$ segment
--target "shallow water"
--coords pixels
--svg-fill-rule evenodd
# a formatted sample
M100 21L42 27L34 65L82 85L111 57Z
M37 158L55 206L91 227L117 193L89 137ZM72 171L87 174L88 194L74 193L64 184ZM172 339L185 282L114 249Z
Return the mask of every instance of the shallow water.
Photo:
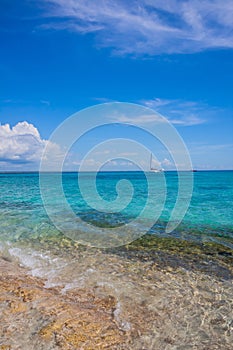
M188 261L193 257L192 265L180 256L168 253L164 254L159 250L142 255L134 249L117 249L111 252L98 249L80 247L63 238L59 243L53 240L45 241L40 243L16 244L6 247L3 254L6 259L25 267L34 278L39 277L44 279L44 287L49 289L56 296L58 291L54 292L50 288L59 288L59 294L64 302L71 295L82 295L83 299L105 300L107 298L115 301L111 309L112 319L121 333L122 343L105 348L114 349L150 350L161 349L231 349L233 338L233 299L232 269L221 257L218 262L204 259L197 267L198 254L190 254ZM40 330L48 327L48 318L36 326L31 327L31 321L36 308L34 303L24 318L24 324L27 330L22 341L18 334L11 339L12 348L39 349L58 349L52 342L53 338L49 338L43 347L36 345L31 348L30 339L36 339ZM67 349L103 349L106 347L90 347L87 342L80 341L78 347L71 344ZM51 299L43 298L43 310L50 307ZM18 329L18 320L11 320L11 327ZM3 304L3 310L7 315L7 304ZM62 314L57 319L65 323ZM63 328L57 333L63 336ZM106 310L105 306L101 306L102 310ZM5 345L7 339L3 337Z
M233 238L233 171L206 171L194 173L194 185L192 199L188 210L181 224L171 235L180 236L184 231L188 239L189 233L192 240L200 234L210 237L219 237ZM0 239L18 239L28 237L38 237L48 235L57 235L58 231L48 218L41 199L38 174L0 174ZM78 217L85 221L97 226L108 227L123 225L139 215L144 206L147 199L147 183L145 175L139 172L116 172L114 173L99 173L97 180L97 189L102 198L111 202L117 197L116 187L119 180L126 179L132 183L134 190L133 198L127 207L118 213L104 213L91 208L82 197L78 186L77 173L63 173L63 188L68 202ZM165 228L175 204L178 188L178 177L176 172L166 172L165 176L167 193L165 205L158 219L150 231L156 234L164 234ZM153 181L156 191L156 197L152 205L159 208L165 191L160 188L161 184L157 174L155 176ZM51 193L51 199L52 205L56 206L56 189L53 192L54 174L47 174L48 189ZM87 189L92 178L88 173L81 176ZM60 207L57 213L60 221L67 219Z
M55 228L45 212L40 195L38 174L0 174L0 255L15 273L15 290L26 288L22 293L33 288L39 283L39 289L43 300L25 298L17 294L11 305L21 303L21 308L9 307L9 301L14 293L10 276L5 266L4 289L0 298L0 310L3 316L0 325L0 347L7 346L11 349L130 349L135 350L180 349L231 349L233 338L233 286L232 282L233 270L232 229L233 207L233 172L199 172L194 174L194 191L190 207L181 225L169 235L163 232L174 204L177 192L177 173L166 173L167 193L166 205L158 221L144 238L124 247L108 249L87 248L69 239ZM80 196L76 174L64 174L63 185L67 198L74 210L82 219L100 226L119 226L136 216L145 202L147 196L145 177L140 173L101 173L96 186L105 198L111 200L116 197L116 182L125 176L136 188L132 203L120 214L105 215L89 207ZM68 322L74 304L84 307L83 315L98 323L94 318L95 312L99 312L99 323L103 326L108 323L108 329L114 329L116 342L111 346L107 337L102 339L97 333L106 332L101 328L93 328L93 339L99 339L90 343L90 332L83 337L73 339L75 334L86 333L73 321L81 317L79 313L73 317L72 326ZM32 279L28 281L23 277L17 266L21 266ZM68 305L66 313L60 312L59 304ZM106 313L106 321L101 322L101 313ZM67 328L69 332L69 341L65 341L67 336ZM47 174L52 186L51 175ZM51 303L55 305L51 313ZM99 301L96 309L95 300Z

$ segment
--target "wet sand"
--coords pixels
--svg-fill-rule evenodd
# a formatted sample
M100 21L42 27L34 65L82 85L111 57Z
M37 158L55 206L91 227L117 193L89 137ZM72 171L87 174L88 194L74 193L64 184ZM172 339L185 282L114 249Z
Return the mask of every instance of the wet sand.
M169 242L169 252L164 249L168 241L154 249L155 245L144 240L136 243L132 246L112 251L105 251L82 248L75 248L67 241L63 241L63 249L56 247L52 241L35 253L36 247L32 250L23 245L12 250L11 256L3 254L0 261L1 276L0 281L0 349L47 349L94 349L111 349L154 350L166 349L183 350L193 349L204 350L232 350L233 334L233 294L231 252L213 245L205 248L205 255L200 248L184 244L185 250L178 241L172 248ZM212 255L208 255L208 248Z

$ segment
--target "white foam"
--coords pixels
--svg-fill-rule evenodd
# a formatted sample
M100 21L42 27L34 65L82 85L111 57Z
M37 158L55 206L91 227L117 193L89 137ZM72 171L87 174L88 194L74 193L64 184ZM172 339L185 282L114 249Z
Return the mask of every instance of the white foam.
M33 277L46 278L48 281L56 276L57 276L59 270L64 267L65 263L64 259L57 258L53 258L52 256L27 248L12 247L9 250L10 255L18 260L21 265L29 269L30 273Z
M128 331L131 329L131 325L128 321L124 320L123 315L121 302L119 300L119 294L120 296L119 290L114 284L109 282L104 281L100 281L96 284L101 287L106 287L111 289L114 290L114 296L117 297L117 302L116 307L113 313L114 317L120 329L124 331Z
M16 258L20 265L29 269L29 273L34 277L37 277L45 279L45 288L62 287L61 293L65 294L68 291L72 289L84 287L96 272L96 270L92 268L89 268L84 271L82 269L75 274L75 269L72 261L68 261L64 258L54 257L51 255L40 252L30 248L14 247L10 247L8 250L11 257Z
M122 330L127 331L129 331L131 328L131 324L127 321L126 321L121 318L122 310L121 304L118 300L117 306L116 304L116 308L113 314L114 314L114 317L116 321Z

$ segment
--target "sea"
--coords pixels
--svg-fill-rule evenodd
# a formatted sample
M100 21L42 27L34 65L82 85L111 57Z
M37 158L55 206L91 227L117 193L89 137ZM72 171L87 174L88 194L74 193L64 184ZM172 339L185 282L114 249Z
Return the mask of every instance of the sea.
M198 239L216 240L221 243L232 247L233 229L233 171L200 171L193 173L193 184L192 197L187 210L180 224L170 235L192 240ZM47 236L58 234L58 230L48 215L40 191L40 181L38 173L1 173L0 178L0 240L5 241L14 241ZM109 206L111 209L111 201L117 197L117 183L124 178L132 184L134 191L130 202L122 211L110 212L99 211L89 205L83 197L78 185L78 173L63 173L62 182L65 197L77 217L98 227L102 226L111 228L112 226L123 225L138 217L144 206L148 197L147 178L143 172L102 172L97 175L96 180L97 191L102 198L109 202ZM153 182L158 184L156 190L158 195L152 203L153 206L159 205L160 212L158 217L157 212L150 210L157 216L150 230L150 234L161 235L166 235L165 228L170 219L172 211L175 205L179 187L178 174L172 171L165 173L165 200L162 209L159 204L164 199L164 190L160 193L160 186L164 185L159 179L160 174L152 174ZM85 172L82 176L82 186L88 189L92 180L92 175ZM54 187L55 174L46 174L48 191ZM56 204L56 188L51 194L51 206ZM59 216L63 217L62 207L59 207ZM142 230L142 234L147 232Z
M52 173L43 174L47 188L46 196L50 198L49 207L55 210L49 211L41 191L41 179L39 173L0 173L0 251L1 257L26 269L31 276L43 279L45 288L60 288L62 295L72 290L88 289L114 296L117 301L117 305L113 313L114 321L122 332L134 334L134 339L120 349L230 349L232 344L232 291L233 211L233 171L199 171L192 173L193 179L192 198L180 221L171 232L167 229L177 198L179 190L179 172L168 171L161 174L145 174L141 172L101 172L97 174L95 186L99 196L92 196L93 173L81 173L82 185L91 200L85 200L78 181L79 174L75 172L67 172L60 175L65 199L78 220L70 224L66 209L62 210L56 189L56 174ZM117 228L119 233L127 225L127 239L121 246L120 241L113 245L101 247L95 240L89 240L94 231L103 233L107 241L111 242L111 230ZM147 203L148 195L148 179L154 184L155 198L148 203L152 206L140 221L136 220ZM117 205L111 210L111 202L116 200L119 193L126 204L120 211ZM118 184L123 180L127 180L126 186L131 185L131 191L119 191ZM104 205L100 211L94 201L104 199ZM140 324L136 321L144 312L144 317ZM22 344L22 348L30 349L29 345ZM66 223L61 231L59 223ZM80 349L89 349L83 343ZM106 211L106 201L110 205ZM160 327L157 317L161 317ZM88 237L86 246L84 236ZM124 200L130 194L130 200ZM35 329L28 336L29 340ZM71 225L73 234L69 232ZM148 316L150 324L145 320Z

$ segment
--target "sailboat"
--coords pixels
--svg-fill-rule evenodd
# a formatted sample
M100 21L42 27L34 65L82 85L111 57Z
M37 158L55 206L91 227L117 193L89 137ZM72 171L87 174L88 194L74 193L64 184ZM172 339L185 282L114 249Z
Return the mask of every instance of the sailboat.
M163 172L165 170L162 168L153 168L152 165L152 154L151 152L150 161L150 172L159 173L159 172Z

